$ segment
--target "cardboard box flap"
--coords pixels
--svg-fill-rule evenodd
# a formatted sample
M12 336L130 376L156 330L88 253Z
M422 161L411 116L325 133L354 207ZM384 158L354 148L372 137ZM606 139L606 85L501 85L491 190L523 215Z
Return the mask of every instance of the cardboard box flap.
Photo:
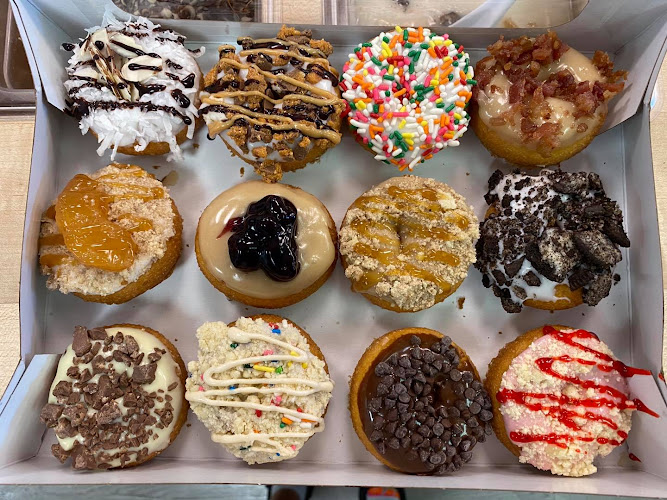
M610 103L605 130L618 124L635 114L645 95L658 60L667 37L667 0L655 0L639 4L616 0L591 0L578 17L569 23L554 28L565 41L583 52L591 53L597 49L608 51L615 61L616 67L630 72L625 90ZM129 16L109 0L63 0L55 3L50 0L30 0L16 3L25 24L31 34L29 42L48 101L63 111L65 107L65 93L62 84L66 77L65 68L67 57L60 46L46 40L75 41L85 36L85 29L102 24L102 18L106 12L124 20ZM158 20L162 25L178 29L193 43L214 40L236 23L209 21L178 21ZM544 31L532 29L461 28L449 28L449 33L474 41L467 46L484 47L495 40L499 31L508 39L522 35L534 36ZM364 40L377 33L377 28L363 27L347 27L342 34L339 27L313 26L317 34L336 44L338 39L348 44L351 36ZM249 34L262 26L252 24L247 26Z

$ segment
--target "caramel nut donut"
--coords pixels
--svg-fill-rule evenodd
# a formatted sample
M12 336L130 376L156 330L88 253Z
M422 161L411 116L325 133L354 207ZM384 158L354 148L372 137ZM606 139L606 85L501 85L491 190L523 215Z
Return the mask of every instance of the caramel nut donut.
M73 52L67 68L68 79L64 84L68 94L70 113L80 121L79 125L83 134L89 131L96 137L100 145L97 151L100 156L108 149L112 149L111 160L118 152L130 155L157 155L171 152L178 158L182 156L179 144L192 137L195 129L202 75L196 59L203 50L191 51L184 46L185 37L175 32L161 27L142 17L126 22L114 21L108 26L96 28L79 44L65 43L62 48Z
M337 258L337 235L334 222L325 206L314 196L296 187L277 183L271 184L259 181L249 181L238 185L222 193L204 210L198 224L195 242L195 251L200 269L210 283L229 298L252 306L266 308L280 308L299 302L316 291L332 274Z
M47 276L47 288L71 293L86 301L116 304L128 301L160 283L172 273L182 249L182 219L166 187L151 174L134 165L112 164L90 175L78 174L69 183L43 215L40 229L39 248L39 262L42 274Z
M608 198L598 174L584 172L572 173L545 170L535 177L516 172L505 176L499 169L491 176L486 201L490 206L485 219L480 225L480 238L477 244L477 261L474 266L482 272L484 286L492 289L506 311L512 313L520 312L523 305L546 310L568 309L585 303L594 307L609 294L612 284L620 278L613 273L615 265L623 259L619 247L630 247L630 242L623 228L623 215L616 202Z
M491 400L484 389L475 366L465 352L447 337L436 331L423 328L407 328L387 333L374 341L359 360L350 383L349 405L353 426L359 438L370 453L387 467L399 472L424 475L449 473L457 470L472 458L472 450L477 442L484 442L491 431Z
M593 463L596 458L606 456L625 441L631 427L632 410L640 410L658 416L637 399L632 399L625 378L635 375L650 375L649 371L629 367L617 360L607 345L600 341L594 333L561 326L545 326L527 332L505 345L489 364L485 385L493 404L493 428L498 438L521 462L560 475L577 477L592 474L597 470Z
M323 40L313 40L310 30L302 31L283 26L276 38L255 40L249 37L240 37L237 42L243 49L237 54L233 45L224 45L219 48L219 62L205 77L205 90L202 94L202 105L199 112L207 124L209 139L219 135L233 154L252 166L266 181L279 181L283 172L297 170L318 159L326 151L341 141L340 129L344 104L340 97L337 72L327 61L333 50L330 44Z
M445 184L432 179L410 176L389 179L367 191L348 208L340 229L340 253L346 276L351 280L353 290L362 293L367 299L383 308L399 312L413 312L428 308L443 300L454 292L466 276L469 267L475 260L474 244L479 234L476 216L463 197Z
M75 327L73 341L60 358L56 375L49 391L48 403L41 409L40 420L50 428L54 428L58 443L51 447L53 455L63 463L70 457L73 469L105 469L133 467L152 459L163 451L175 440L187 418L188 405L184 398L185 366L176 348L159 332L143 326L127 324L119 324L90 330L80 326Z
M199 342L198 360L189 363L190 376L186 382L186 396L195 414L211 433L212 440L220 444L232 454L250 464L277 462L295 457L310 437L324 430L324 419L333 387L324 355L311 337L302 329L288 320L276 315L259 315L241 318L233 323L211 322L203 324L197 331Z
M613 71L613 64L606 53L597 50L592 60L573 49L559 39L553 31L533 39L525 37L506 41L502 38L487 49L490 55L478 62L475 68L478 85L473 91L472 126L483 145L494 155L521 166L532 167L557 164L571 157L586 147L599 132L606 118L608 101L622 91L627 73L623 71Z

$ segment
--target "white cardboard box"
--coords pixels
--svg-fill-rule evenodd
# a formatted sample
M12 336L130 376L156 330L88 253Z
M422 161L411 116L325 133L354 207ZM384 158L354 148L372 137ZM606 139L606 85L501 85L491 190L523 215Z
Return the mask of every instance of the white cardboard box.
M49 455L54 438L39 421L39 410L45 402L58 355L70 343L73 326L128 322L149 325L174 341L186 362L196 357L195 329L206 320L230 321L257 310L228 301L209 284L197 268L192 244L199 214L217 193L255 174L238 175L243 163L230 155L221 141L208 142L202 129L185 149L185 160L169 165L163 157L124 158L155 172L159 179L174 169L180 178L170 191L184 219L184 252L173 275L161 285L128 303L116 306L86 303L74 297L46 291L37 263L37 241L40 215L74 173L95 171L110 161L97 156L95 139L81 136L75 121L63 113L66 54L59 44L85 36L84 28L100 24L105 6L122 15L108 0L12 0L37 87L37 118L26 216L20 294L22 360L0 404L0 484L180 483L236 483L411 486L418 487L504 489L661 497L667 487L667 387L657 376L661 370L663 312L660 250L650 144L648 102L664 53L667 34L667 0L628 3L620 0L591 0L579 18L555 29L563 39L587 55L600 48L612 54L618 68L630 70L628 87L612 104L607 129L584 151L563 164L564 170L591 170L600 173L608 193L623 208L632 245L617 268L622 280L597 308L585 306L555 313L527 309L518 315L506 314L493 294L482 286L480 274L474 268L458 292L444 303L419 313L401 315L380 309L352 293L340 267L318 293L300 303L277 312L305 328L324 350L336 385L326 420L327 430L313 437L295 460L250 467L211 442L207 431L192 414L175 443L162 456L136 469L90 473L72 471ZM347 411L347 382L360 355L372 340L390 330L408 326L432 327L449 335L466 350L482 374L499 348L519 334L550 322L595 330L624 362L652 370L654 376L630 378L631 390L662 417L636 413L628 442L600 462L598 474L584 478L561 478L522 465L493 437L475 448L473 461L453 476L419 477L390 472L371 457L354 434ZM390 167L377 163L347 135L341 144L305 170L286 175L284 180L317 195L327 206L338 224L350 202L372 185L398 173ZM416 169L415 174L443 180L464 195L481 218L485 209L483 196L488 178L494 168L511 169L489 155L470 131L459 148L451 148ZM238 34L271 36L279 27L272 25L187 21L162 23L186 35L190 44L208 48L200 63L205 72L215 63L217 44L234 42ZM339 69L354 45L379 33L379 28L356 27L313 27L315 34L335 44L334 63ZM537 35L534 30L452 28L448 32L477 59L498 36ZM466 297L463 309L456 308L457 297ZM642 461L630 461L629 450Z

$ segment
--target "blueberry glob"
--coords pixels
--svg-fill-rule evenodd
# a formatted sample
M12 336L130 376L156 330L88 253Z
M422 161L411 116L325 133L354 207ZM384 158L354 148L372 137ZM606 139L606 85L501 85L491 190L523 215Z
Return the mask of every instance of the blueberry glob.
M283 282L292 280L296 277L300 269L298 246L296 242L297 222L297 209L290 201L283 197L273 195L269 195L249 205L246 213L242 216L230 220L225 229L233 232L228 241L228 246L231 263L238 269L248 272L261 269L273 280Z

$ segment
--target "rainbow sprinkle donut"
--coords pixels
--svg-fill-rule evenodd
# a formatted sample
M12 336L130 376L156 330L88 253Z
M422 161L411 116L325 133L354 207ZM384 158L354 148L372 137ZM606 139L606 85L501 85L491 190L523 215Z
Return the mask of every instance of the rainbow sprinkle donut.
M465 108L472 95L472 87L476 82L468 54L446 34L438 35L425 28L402 28L397 26L392 32L384 32L369 42L360 44L350 56L344 67L340 87L343 97L350 106L348 120L357 140L374 153L377 160L397 165L401 171L408 170L448 146L459 146L458 140L468 128L469 115Z

